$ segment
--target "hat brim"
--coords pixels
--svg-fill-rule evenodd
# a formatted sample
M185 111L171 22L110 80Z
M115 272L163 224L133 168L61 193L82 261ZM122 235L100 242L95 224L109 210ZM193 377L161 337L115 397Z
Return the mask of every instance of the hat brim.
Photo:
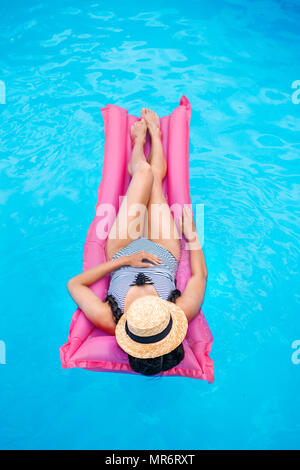
M134 357L143 359L159 357L172 351L181 344L186 335L188 327L188 322L185 314L181 308L172 302L167 301L163 299L159 299L166 303L169 311L172 317L173 322L171 331L169 333L165 338L158 342L149 344L142 344L134 341L128 336L125 330L125 325L127 317L126 314L123 314L116 326L115 334L117 342L121 348L128 354Z

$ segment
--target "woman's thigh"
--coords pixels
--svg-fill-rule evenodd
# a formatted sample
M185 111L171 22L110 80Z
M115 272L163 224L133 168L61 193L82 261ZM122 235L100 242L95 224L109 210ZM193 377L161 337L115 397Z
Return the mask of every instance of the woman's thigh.
M126 195L122 202L117 216L111 228L106 244L106 253L109 260L114 256L114 254L134 240L144 235L146 215L147 210L147 206L151 192L153 183L153 175L150 165L146 162L142 162L134 174L129 185Z
M154 178L152 189L148 205L148 209L147 213L148 217L148 228L147 235L149 239L159 244L171 252L178 262L180 258L180 243L179 234L173 217L163 192L162 186L160 181Z

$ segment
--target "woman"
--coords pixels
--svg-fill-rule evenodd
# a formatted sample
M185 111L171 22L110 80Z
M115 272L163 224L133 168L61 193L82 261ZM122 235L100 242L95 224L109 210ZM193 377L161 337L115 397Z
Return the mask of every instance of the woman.
M179 234L169 207L165 198L162 186L167 170L162 144L159 118L152 110L143 107L142 118L131 127L131 136L133 143L132 155L128 168L131 179L127 192L109 234L106 244L106 252L108 261L76 276L67 283L68 291L78 306L93 324L110 334L115 335L119 345L128 355L130 365L133 370L145 375L154 375L174 367L182 361L184 354L182 342L186 334L188 322L192 320L198 312L203 302L206 285L207 271L204 257L196 230L191 209L185 208L179 221L181 230L192 247L190 251L191 275L182 294L176 287L175 275L180 257L180 249ZM111 279L105 302L101 301L88 286L110 273ZM144 152L147 129L151 138L151 149L147 162ZM136 227L136 209L144 208L139 223L139 230L132 230L132 226ZM157 207L164 216L157 217Z

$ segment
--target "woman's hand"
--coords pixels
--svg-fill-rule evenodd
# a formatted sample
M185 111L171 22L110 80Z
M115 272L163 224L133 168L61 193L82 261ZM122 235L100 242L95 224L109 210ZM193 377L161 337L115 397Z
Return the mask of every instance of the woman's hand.
M195 241L197 238L197 232L192 210L188 207L186 205L183 209L182 217L179 217L179 224L182 232L185 236L188 241Z
M134 267L153 267L153 264L158 265L162 264L161 263L161 258L151 253L150 253L143 250L138 252L124 257L125 264ZM147 260L152 262L150 263L144 261L142 260Z

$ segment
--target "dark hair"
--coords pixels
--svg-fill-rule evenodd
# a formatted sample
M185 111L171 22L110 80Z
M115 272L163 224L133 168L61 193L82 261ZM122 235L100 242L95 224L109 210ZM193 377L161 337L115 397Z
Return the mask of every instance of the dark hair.
M172 351L162 356L154 358L144 359L136 358L128 354L129 363L132 370L138 373L148 376L159 374L161 372L171 369L177 365L183 360L184 356L184 349L182 343ZM116 299L111 295L107 295L105 301L109 302L116 324L122 316L122 312L117 303ZM182 294L176 287L170 294L168 298L168 301L175 303L176 299Z

